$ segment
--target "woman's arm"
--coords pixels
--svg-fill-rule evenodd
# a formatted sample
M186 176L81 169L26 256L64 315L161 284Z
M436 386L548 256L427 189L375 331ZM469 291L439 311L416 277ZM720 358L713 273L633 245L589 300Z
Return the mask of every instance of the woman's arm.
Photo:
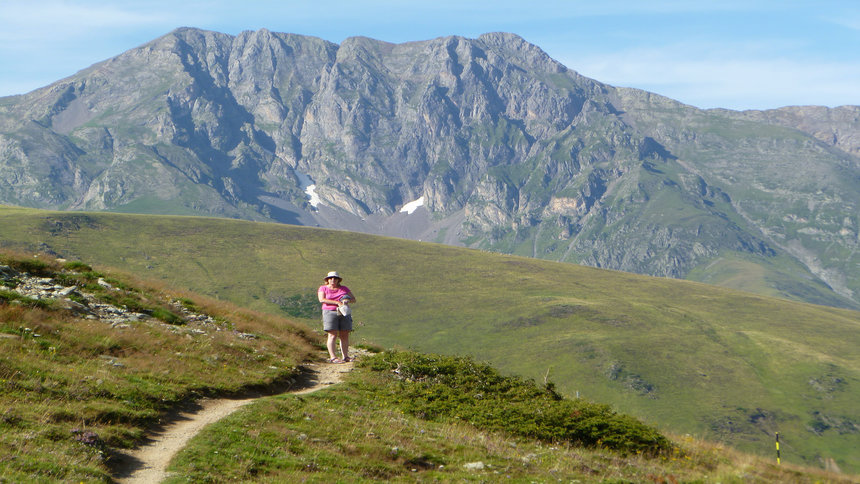
M319 291L318 292L318 299L320 303L330 304L339 306L341 302L335 300L327 299L325 296L325 292L321 290Z

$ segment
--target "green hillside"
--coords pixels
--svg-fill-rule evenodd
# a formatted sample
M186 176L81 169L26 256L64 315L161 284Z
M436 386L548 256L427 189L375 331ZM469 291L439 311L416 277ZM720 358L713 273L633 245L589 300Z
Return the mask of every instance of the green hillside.
M668 431L724 442L761 455L772 454L774 432L780 433L784 461L822 466L830 458L845 472L860 471L860 416L855 402L860 401L860 313L775 299L698 283L649 277L437 245L310 228L203 218L45 212L4 207L0 212L0 245L54 253L68 259L94 260L178 287L271 313L313 314L315 292L327 270L339 270L358 299L356 340L443 354L471 355L508 373L554 382L561 393L606 403Z
M251 311L157 284L144 283L126 274L97 271L83 262L65 262L0 251L0 483L109 482L114 450L139 445L147 432L160 423L163 416L179 408L192 408L195 402L206 395L230 395L288 386L300 375L298 366L316 353L320 338L297 321ZM46 295L58 288L74 288L63 297Z
M86 263L0 251L0 482L126 482L129 474L150 464L162 471L161 464L122 450L152 441L164 453L165 423L195 418L184 412L201 408L203 396L251 397L244 409L204 428L171 461L164 482L342 482L347 475L350 482L456 482L506 479L512 482L703 482L855 482L854 477L774 462L732 451L688 437L671 440L652 427L600 404L560 396L551 385L506 375L468 358L395 351L354 351L358 365L314 365L321 388L310 395L302 382L314 376L295 365L320 360L322 353L310 351L318 339L302 325L288 319L257 313L110 270L95 270ZM349 373L342 383L325 387L321 374Z

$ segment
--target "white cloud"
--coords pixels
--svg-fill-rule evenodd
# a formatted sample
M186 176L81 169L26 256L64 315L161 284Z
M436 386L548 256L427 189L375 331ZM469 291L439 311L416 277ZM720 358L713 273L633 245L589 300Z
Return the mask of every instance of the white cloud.
M155 7L152 3L140 2L63 1L55 0L43 1L2 0L0 20L0 95L23 93L58 80L92 64L119 54L128 49L146 42L175 28L178 20L169 8Z
M842 62L772 56L772 49L758 49L751 47L728 46L728 51L707 49L671 48L637 49L586 56L563 62L583 75L614 86L634 87L657 93L700 108L763 109L792 105L816 104L830 106L849 104L860 104L860 66L853 62Z
M824 18L827 21L839 26L854 30L860 31L860 15L855 13L837 17L833 16L828 16Z
M13 0L5 2L3 6L4 14L0 24L0 39L7 41L20 39L59 38L66 35L87 33L98 35L98 29L117 30L169 23L175 21L170 14L158 13L151 9L133 8L133 4L94 2L66 2L62 1L30 2Z

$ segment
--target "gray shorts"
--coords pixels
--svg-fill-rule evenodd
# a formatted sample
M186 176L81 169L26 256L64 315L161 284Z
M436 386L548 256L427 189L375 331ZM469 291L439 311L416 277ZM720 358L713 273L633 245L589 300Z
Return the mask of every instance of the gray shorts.
M336 330L345 331L353 331L353 326L352 315L344 316L335 310L322 310L322 316L324 331L332 331Z

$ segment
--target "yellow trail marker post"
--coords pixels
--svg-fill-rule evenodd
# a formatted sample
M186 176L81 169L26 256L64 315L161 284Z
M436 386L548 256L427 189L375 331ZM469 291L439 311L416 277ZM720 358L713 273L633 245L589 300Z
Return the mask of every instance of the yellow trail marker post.
M776 442L775 440L776 450L777 463L779 466L780 462L780 457L779 438L779 434L778 432L774 435L776 435Z

